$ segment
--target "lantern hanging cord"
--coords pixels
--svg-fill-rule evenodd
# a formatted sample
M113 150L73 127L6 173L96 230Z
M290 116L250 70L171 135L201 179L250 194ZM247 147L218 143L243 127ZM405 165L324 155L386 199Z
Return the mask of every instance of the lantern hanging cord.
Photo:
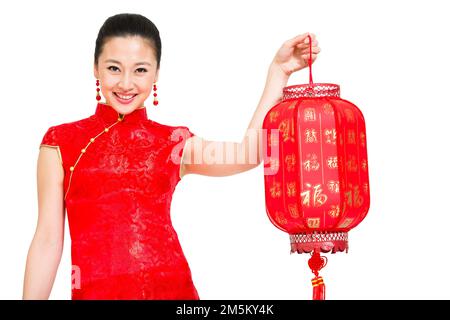
M310 35L308 33L309 45L309 57L308 61L309 65L309 78L310 86L312 89L313 85L312 70L312 40Z

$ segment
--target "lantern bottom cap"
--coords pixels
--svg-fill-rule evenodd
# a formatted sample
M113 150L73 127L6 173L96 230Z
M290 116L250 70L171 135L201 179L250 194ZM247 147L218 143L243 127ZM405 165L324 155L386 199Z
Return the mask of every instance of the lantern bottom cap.
M348 232L329 232L325 231L319 232L309 232L293 234L289 234L291 246L291 253L297 252L298 253L308 253L316 250L325 253L329 252L334 253L343 251L348 252Z

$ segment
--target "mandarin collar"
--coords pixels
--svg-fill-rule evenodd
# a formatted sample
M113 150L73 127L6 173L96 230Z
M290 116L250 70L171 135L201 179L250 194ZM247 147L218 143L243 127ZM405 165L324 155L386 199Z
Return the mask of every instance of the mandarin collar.
M137 123L143 121L148 120L147 114L145 105L136 109L130 113L125 115L121 114L115 110L112 106L103 102L98 102L96 107L95 114L98 118L102 119L106 124L109 124L117 121L122 116L122 122L127 123Z

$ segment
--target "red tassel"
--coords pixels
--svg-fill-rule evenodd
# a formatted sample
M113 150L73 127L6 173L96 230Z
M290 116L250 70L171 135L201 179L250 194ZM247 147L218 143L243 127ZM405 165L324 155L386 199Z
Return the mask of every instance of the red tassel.
M313 291L313 300L325 300L325 285L321 276L319 276L319 272L327 263L327 258L320 256L319 250L315 249L311 254L311 258L308 261L308 265L316 277L312 279Z
M312 279L313 291L313 300L325 300L325 285L321 276L320 276Z

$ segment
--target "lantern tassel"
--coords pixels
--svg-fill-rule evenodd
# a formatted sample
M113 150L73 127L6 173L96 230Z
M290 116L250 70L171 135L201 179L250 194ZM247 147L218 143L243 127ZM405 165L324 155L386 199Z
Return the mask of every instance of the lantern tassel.
M327 263L327 258L320 255L319 249L315 249L311 254L311 258L308 260L308 264L315 277L311 280L313 288L313 300L325 300L325 285L323 279L319 274L319 272Z
M325 300L325 285L321 276L320 276L312 279L313 293L313 300Z

